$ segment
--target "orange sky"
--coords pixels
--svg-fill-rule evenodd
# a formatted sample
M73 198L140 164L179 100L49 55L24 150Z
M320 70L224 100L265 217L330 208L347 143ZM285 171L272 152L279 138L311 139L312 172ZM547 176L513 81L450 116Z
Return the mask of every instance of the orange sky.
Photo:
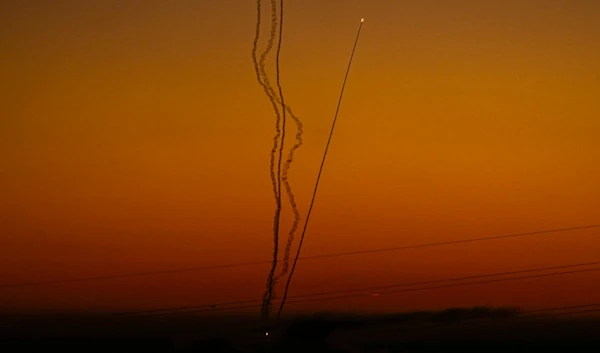
M289 176L304 218L360 17L366 18L305 243L304 256L577 226L600 223L600 99L600 2L579 0L479 1L289 0L286 5L281 71L285 98L305 125L304 141ZM157 270L270 259L273 204L269 175L269 156L274 130L274 114L256 79L251 58L256 6L251 0L161 1L3 1L0 11L1 89L0 125L0 284ZM300 262L292 291L297 294L499 272L600 260L599 229L424 249ZM268 267L251 267L36 287L0 289L0 301L4 307L58 309L153 308L261 298ZM406 309L485 304L536 307L598 302L600 273L583 274L306 305L309 309Z

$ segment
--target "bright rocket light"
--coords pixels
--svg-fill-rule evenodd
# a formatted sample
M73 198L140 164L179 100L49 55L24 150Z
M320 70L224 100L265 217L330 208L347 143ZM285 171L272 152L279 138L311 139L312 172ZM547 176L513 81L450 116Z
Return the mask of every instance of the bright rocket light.
M361 22L364 22L364 18L361 18Z

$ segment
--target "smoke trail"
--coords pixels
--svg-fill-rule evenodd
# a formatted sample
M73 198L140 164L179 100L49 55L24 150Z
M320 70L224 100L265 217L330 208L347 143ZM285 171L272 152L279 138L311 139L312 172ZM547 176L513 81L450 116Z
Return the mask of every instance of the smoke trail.
M261 55L261 59L259 63L257 53L258 42L260 37L261 15L261 0L257 0L257 21L255 38L253 44L252 56L258 83L262 86L265 93L270 100L276 115L276 136L273 138L274 146L271 151L271 158L270 165L272 186L274 195L277 201L279 193L277 185L277 180L274 167L275 161L275 151L276 153L280 132L279 126L280 116L277 103L273 98L271 91L272 92L269 81L264 68L264 64L266 57L272 48L274 32L271 33L272 36L265 51Z
M271 285L272 289L271 296L268 298L269 302L265 304L270 308L270 301L275 298L274 289L279 278L288 272L290 255L294 237L299 225L300 217L292 188L288 180L288 173L294 158L295 151L302 145L303 125L299 118L295 115L290 107L285 104L283 90L280 81L280 70L279 66L281 49L283 37L284 5L284 1L280 0L279 38L278 42L276 60L276 75L279 98L278 100L270 86L269 88L270 92L282 107L282 128L281 143L278 158L278 175L283 183L290 203L293 219L284 251L282 270L277 276L273 277ZM286 111L291 116L296 126L296 142L289 152L282 170L281 168L286 130ZM275 0L272 0L273 12L275 9ZM281 198L281 185L279 190Z
M279 228L281 208L280 176L275 174L275 161L278 144L281 133L280 124L281 118L277 103L272 92L273 92L265 68L265 61L273 46L276 32L275 29L277 23L276 10L274 0L271 1L272 9L271 27L270 36L265 50L261 53L260 60L257 59L257 48L260 37L261 15L261 10L262 0L257 0L257 16L256 31L254 40L252 53L253 61L258 83L262 86L264 91L271 103L276 116L276 133L273 139L273 145L270 155L270 174L276 206L273 222L273 243L274 241L272 267L267 279L266 290L263 299L263 305L261 312L263 316L268 316L272 296L273 280L273 274L277 266L277 262L279 243Z
M281 180L285 187L293 215L293 222L289 233L288 238L284 252L283 263L283 267L281 272L274 280L273 286L275 285L279 277L283 276L288 270L291 247L293 242L294 236L299 224L300 217L293 192L288 180L288 173L294 157L294 153L302 144L303 126L301 122L293 113L289 107L285 105L282 87L280 81L280 71L279 64L283 35L284 13L284 1L280 0L280 9L279 36L276 60L277 84L279 92L280 102L282 109L282 142L280 146L279 157L279 166L281 165L281 161L283 154L284 143L286 128L286 111L289 111L290 115L294 121L297 128L296 141L295 145L291 148L283 168L281 175Z
M281 208L281 151L278 156L277 171L277 177L278 189L276 204L276 208L274 216L273 256L272 266L267 277L266 289L263 298L262 316L266 318L269 316L275 283L274 275L277 267L279 247L279 231ZM266 72L264 63L266 58L266 53L270 52L274 44L274 39L276 34L277 20L277 7L276 0L271 0L271 30L267 48L261 57L260 63L261 73L266 86L268 87L267 93L273 105L277 106L276 98ZM284 144L284 136L285 130L280 128L281 120L281 116L277 108L276 113L276 134L274 138L274 144L271 153L271 170L273 170L278 143L277 139L282 138L280 152ZM276 76L279 77L279 70L277 66Z
M361 19L356 37L346 72L342 85L342 87L335 114L329 136L326 144L324 153L317 177L313 193L300 239L297 251L293 262L292 267L285 286L284 292L276 318L280 318L282 312L286 302L291 282L301 251L311 213L318 189L320 179L331 141L334 132L337 119L343 96L344 91L354 55L360 35L364 19Z
M282 43L283 23L283 0L280 0L279 38L277 47L276 68L276 75L279 98L276 94L270 82L265 67L266 58L272 49L276 33L277 21L277 7L276 0L271 0L271 27L269 41L258 62L256 54L260 34L261 12L261 1L257 0L257 21L256 34L253 46L253 60L258 82L262 86L272 105L276 115L276 134L273 140L273 147L271 151L270 167L271 179L276 202L276 207L273 225L274 238L273 260L271 269L267 278L266 290L263 296L263 302L261 311L263 316L268 316L274 294L274 288L279 277L283 275L288 271L291 248L295 234L299 226L300 216L292 189L288 179L288 173L294 158L294 152L302 145L303 125L301 121L285 103L280 78L279 61ZM281 186L283 182L290 204L293 215L293 222L288 237L283 258L283 267L281 273L275 277L275 271L277 267L279 248L279 230L281 211ZM286 112L292 117L297 129L296 142L289 152L283 167L281 166L283 153L286 129ZM275 173L275 160L277 156L277 173ZM280 116L279 103L282 108Z
M288 172L293 161L294 153L303 143L302 139L303 131L303 126L300 120L295 116L290 114L297 126L296 143L291 149L285 162L282 173L282 181L285 187L291 207L293 214L293 221L288 237L284 252L283 265L281 272L278 277L280 277L286 274L288 270L291 248L295 234L299 226L300 216L292 189L288 181Z

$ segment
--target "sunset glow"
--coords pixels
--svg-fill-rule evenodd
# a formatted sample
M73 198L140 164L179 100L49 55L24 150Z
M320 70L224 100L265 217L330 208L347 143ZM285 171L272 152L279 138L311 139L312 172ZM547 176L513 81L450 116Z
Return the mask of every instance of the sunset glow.
M0 305L13 309L70 310L127 310L214 304L262 298L269 263L197 270L204 267L271 260L274 201L269 176L269 157L275 132L275 118L271 106L255 76L251 53L256 20L254 2L188 1L67 1L10 1L0 6L2 48L0 124L0 285L162 271L166 273L64 283L0 288ZM301 255L306 257L600 224L600 20L600 2L579 0L543 1L309 1L287 2L281 56L281 80L286 102L304 122L303 146L298 150L289 177L304 222L360 17L362 30ZM299 263L290 295L348 290L600 261L600 228L578 230L476 242L303 260ZM391 294L379 289L348 299L290 304L289 310L400 310L480 305L508 305L536 308L590 303L600 297L600 275L597 271ZM291 217L286 200L282 215L282 240L288 234ZM262 35L267 38L269 13L264 12ZM259 53L267 46L264 38L259 44ZM290 144L296 131L286 133ZM280 279L277 295L286 281Z

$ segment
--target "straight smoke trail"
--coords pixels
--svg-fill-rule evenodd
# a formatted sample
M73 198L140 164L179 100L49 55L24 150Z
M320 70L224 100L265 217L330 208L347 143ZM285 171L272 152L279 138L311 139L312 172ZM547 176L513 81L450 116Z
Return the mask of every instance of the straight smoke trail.
M277 315L277 319L280 317L286 302L292 278L300 255L308 224L318 189L320 179L334 131L346 84L361 31L364 19L361 19L355 41L342 85L341 91L333 121L329 136L326 144L324 153L318 173L310 204L308 209L307 214L296 254L285 286L283 297L281 301Z
M252 56L258 83L262 86L265 93L270 100L274 111L276 115L276 134L273 139L274 145L271 151L270 171L274 197L277 200L279 196L279 191L276 178L274 164L275 166L275 155L280 134L280 130L279 126L280 116L277 102L273 98L272 91L264 66L266 58L272 48L275 34L274 31L272 31L270 40L265 50L261 55L260 63L257 56L258 42L260 38L261 14L261 0L257 0L257 17L256 32L253 44Z
M287 273L289 266L290 253L296 231L299 225L300 217L292 188L288 179L289 170L293 161L295 151L302 145L303 125L301 121L285 103L280 78L279 60L281 49L283 29L283 0L280 0L279 40L277 46L276 69L276 75L279 98L274 91L265 68L265 60L273 47L277 24L277 7L276 0L271 0L271 27L269 40L266 48L258 61L256 55L258 43L260 36L261 12L261 1L257 0L257 22L256 33L253 46L253 60L258 81L271 102L276 115L276 134L273 140L273 147L271 151L270 168L273 191L276 201L276 207L273 225L274 243L272 267L267 278L266 288L263 298L262 316L267 316L271 306L271 302L274 297L274 289L278 278ZM275 277L275 271L277 267L279 248L279 229L281 217L281 182L284 185L293 216L293 220L284 251L282 272ZM290 115L296 126L296 141L290 150L282 167L282 162L286 128L286 112ZM281 116L278 109L279 103L282 107ZM277 159L277 172L275 172L275 159ZM275 153L279 147L279 153Z
M277 266L278 251L279 245L279 225L281 209L281 196L280 177L276 176L275 169L275 163L281 131L280 126L281 117L277 103L272 93L273 91L266 72L265 65L266 58L272 49L274 44L275 34L275 29L277 21L274 0L271 1L272 8L271 29L269 38L266 49L261 53L260 60L257 59L257 49L260 36L261 19L262 13L262 0L256 0L257 13L256 30L253 45L252 56L258 83L262 86L264 91L271 103L276 116L276 133L273 139L273 145L270 155L270 173L272 185L276 206L273 222L273 256L272 267L267 279L266 290L263 299L263 305L261 311L262 316L267 316L269 309L272 296L273 280L273 275Z
M266 289L263 298L262 317L268 318L274 293L275 281L275 272L277 267L279 247L279 233L281 209L281 152L284 146L285 132L285 124L281 128L282 117L277 110L276 131L276 135L274 141L273 149L271 153L271 170L273 170L275 156L277 155L277 187L278 190L274 217L273 242L273 260L271 268L267 277ZM271 30L268 45L269 51L273 47L277 24L277 7L276 0L271 0ZM268 88L268 92L269 98L274 105L277 104L276 98L266 72L264 63L267 55L261 56L260 67L263 78ZM279 80L279 67L277 62L276 71L276 76L278 82ZM281 139L279 153L276 153L278 143L277 139ZM279 49L278 47L277 61L279 57ZM282 108L282 115L286 113Z
M283 35L284 7L284 1L280 0L280 9L279 36L276 65L277 65L277 82L283 114L282 123L282 142L279 157L280 164L283 153L285 131L286 129L286 118L285 113L288 111L296 126L296 142L290 150L282 170L281 176L291 208L293 219L284 251L282 270L280 274L274 278L274 286L280 277L286 274L288 270L291 250L295 234L299 226L300 216L294 194L288 179L289 170L293 161L295 151L302 145L303 125L299 118L295 116L290 108L285 105L283 93L280 81L279 59Z
M282 126L281 141L278 159L278 176L280 179L279 193L281 198L281 182L283 182L293 215L293 219L284 251L282 270L280 274L272 279L271 286L271 293L266 304L267 310L270 310L271 300L275 298L274 289L279 278L287 273L289 266L289 262L291 250L295 234L299 226L300 216L293 191L288 179L289 170L293 161L295 151L302 145L303 125L300 120L285 103L282 87L280 81L280 56L283 37L284 5L284 1L280 0L279 38L278 42L276 60L276 77L279 94L279 99L278 103L282 105ZM281 165L285 141L286 127L286 112L288 112L296 125L296 141L294 145L290 150L282 170ZM271 1L273 13L276 9L275 0ZM269 86L270 93L275 97L275 94Z
M296 126L296 142L290 150L280 174L278 173L285 188L291 208L293 219L284 251L284 255L282 261L282 271L272 280L272 294L269 300L275 299L274 289L277 283L278 279L287 273L289 266L290 253L294 238L299 225L300 216L293 191L288 179L289 170L293 161L295 151L302 145L303 125L299 118L293 113L290 107L285 104L283 90L280 81L280 56L283 37L284 9L284 1L280 0L279 31L279 37L277 49L276 62L277 85L279 93L279 99L278 103L282 105L282 132L278 163L278 168L281 168L286 131L286 111L291 116ZM268 306L270 309L270 302ZM274 92L271 93L275 96Z
M278 280L288 272L289 266L289 262L291 255L291 248L297 231L299 227L300 219L300 215L292 188L289 182L289 170L294 160L294 154L303 144L303 123L293 112L291 108L287 105L285 105L285 111L289 114L296 126L295 143L289 151L287 158L282 168L281 177L281 181L283 184L290 204L293 217L292 224L288 236L282 260L281 259L282 267L281 271L273 280L273 286L275 286Z

